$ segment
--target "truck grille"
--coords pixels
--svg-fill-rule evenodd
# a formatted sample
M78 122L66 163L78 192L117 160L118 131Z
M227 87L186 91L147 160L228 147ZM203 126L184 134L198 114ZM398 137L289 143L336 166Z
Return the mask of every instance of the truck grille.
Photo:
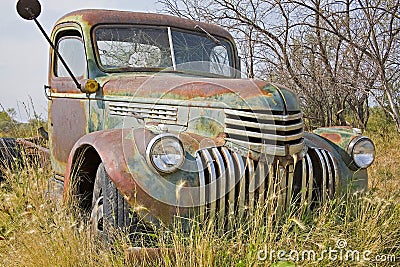
M330 152L322 149L310 148L305 157L294 165L283 167L277 161L272 164L253 160L248 157L243 157L226 147L217 147L199 150L196 154L196 160L199 173L200 197L200 203L205 203L200 207L199 214L203 219L215 216L218 222L219 228L226 228L229 216L241 217L254 211L257 205L262 205L273 197L278 208L282 209L294 203L311 206L334 195L338 184L338 177L336 164Z
M272 111L249 111L225 109L225 120L226 132L228 136L226 140L239 145L258 152L262 152L269 155L283 156L295 154L301 151L304 145L303 136L303 121L301 112L293 112L284 116L282 112Z
M142 119L151 119L164 121L168 123L176 122L177 118L177 108L175 107L164 105L160 105L137 103L125 103L113 102L109 104L110 115L129 116L136 117Z

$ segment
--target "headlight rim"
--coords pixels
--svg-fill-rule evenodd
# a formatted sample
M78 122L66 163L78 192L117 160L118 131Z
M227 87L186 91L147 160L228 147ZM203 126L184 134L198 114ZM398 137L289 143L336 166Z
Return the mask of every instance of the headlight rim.
M177 135L170 133L161 133L152 138L148 144L145 151L146 155L145 156L147 164L155 171L158 173L163 174L170 174L175 172L182 166L185 159L185 151L182 142ZM164 170L158 168L154 162L151 155L152 150L155 145L164 138L171 138L176 140L179 144L182 149L182 158L181 162L174 167L174 169L168 171Z
M352 139L348 146L348 152L350 155L354 163L358 168L365 169L371 166L375 160L375 156L376 148L374 143L369 137L365 136L359 136ZM355 160L354 157L354 149L359 142L361 142L362 141L369 141L372 145L374 149L374 155L373 159L369 165L367 166L359 166Z

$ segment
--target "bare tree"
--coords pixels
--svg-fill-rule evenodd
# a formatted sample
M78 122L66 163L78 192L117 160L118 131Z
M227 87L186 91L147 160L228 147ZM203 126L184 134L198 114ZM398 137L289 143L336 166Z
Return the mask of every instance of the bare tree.
M352 118L352 124L365 129L369 117L368 106L370 95L374 95L374 100L388 112L396 123L400 133L399 100L399 1L359 0L332 1L314 0L310 1L238 0L210 0L206 1L190 0L160 0L167 12L183 17L216 23L230 29L237 40L249 77L258 77L279 82L295 90L300 96L305 114L311 127L316 126L345 125Z

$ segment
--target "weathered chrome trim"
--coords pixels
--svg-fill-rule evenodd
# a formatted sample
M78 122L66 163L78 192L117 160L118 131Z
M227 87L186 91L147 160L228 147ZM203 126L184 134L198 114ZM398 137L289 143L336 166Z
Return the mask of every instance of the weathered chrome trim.
M199 175L199 206L199 215L201 220L203 220L205 219L206 211L205 209L206 205L206 184L205 180L204 167L202 163L202 158L201 160L200 152L197 152L196 161L198 169Z
M277 176L278 190L275 192L278 194L277 213L278 217L282 212L284 207L285 207L287 192L287 173L286 169L282 166L279 166L279 163L277 163Z
M270 134L253 132L245 130L241 130L230 128L226 128L225 131L228 134L233 134L242 136L247 137L252 137L269 140L276 141L282 141L284 142L296 140L303 138L304 134L303 132L294 134L292 135L286 135Z
M328 195L330 198L333 194L333 175L327 154L328 154L328 152L324 150L321 150L321 153L323 156L327 166L327 174L329 175L328 180L328 193L329 191Z
M266 177L265 167L266 163L261 161L259 161L257 166L257 170L256 174L258 174L259 188L258 186L259 193L258 200L258 204L264 205L266 199L266 195L265 191L268 185L266 187L266 184L268 181Z
M333 191L335 191L332 193L336 193L335 192L336 191L340 190L339 181L339 177L338 168L336 163L332 155L329 152L327 153L331 160L333 164L334 172L335 176L334 174L334 186Z
M238 209L239 217L239 218L243 218L244 211L245 207L245 200L246 196L245 185L245 180L246 178L244 174L245 174L245 166L243 160L243 159L237 152L233 152L233 157L238 167L239 172L239 176L237 177L239 184Z
M352 139L348 146L347 151L350 155L353 160L355 165L360 168L364 168L363 169L370 167L368 166L371 166L375 159L375 153L376 151L375 146L372 140L369 138L365 136L359 136ZM374 157L372 161L369 165L364 167L358 166L354 159L354 148L357 143L364 140L368 141L373 145L374 149Z
M207 149L202 149L201 152L206 161L208 171L210 175L209 179L210 178L209 182L207 186L210 189L206 191L206 198L207 204L211 205L210 206L210 210L207 212L210 214L210 218L214 218L216 211L217 190L216 187L217 186L216 181L216 172L214 164L214 161L211 155Z
M246 159L246 163L249 174L249 178L248 176L249 182L249 202L248 204L250 213L251 215L254 211L255 205L255 193L258 185L257 180L257 178L255 174L254 164L253 160L248 157Z
M308 191L308 204L310 205L312 201L313 185L314 175L313 171L313 167L311 159L309 155L307 154L306 153L306 158L308 166L308 177L309 182Z
M287 187L287 191L286 208L288 208L289 207L292 201L292 192L293 188L294 174L294 165L290 165L286 168L288 168L287 172L288 182Z
M179 169L179 167L183 164L185 156L184 153L184 149L183 145L181 141L176 135L169 133L162 133L152 138L154 139L151 139L146 148L146 156L145 154L146 161L149 167L151 167L154 171L164 173L172 173ZM153 163L150 154L152 151L154 144L164 138L170 138L174 139L178 142L182 149L183 153L182 157L182 161L177 165L176 164L175 169L174 169L170 171L166 171L158 169Z
M327 193L326 190L326 167L325 160L324 160L322 155L319 149L314 149L317 154L319 158L321 163L322 173L322 201L325 202Z
M307 191L307 174L306 157L303 157L302 160L302 178L301 195L301 202L303 206L304 204L306 199Z
M109 103L109 107L110 115L127 116L139 117L140 118L157 119L169 121L177 121L177 113L178 109L175 107L163 105L150 104L134 103L121 103L115 102L113 103Z
M265 114L260 111L244 111L240 110L224 109L226 117L224 121L225 125L225 132L228 136L224 139L235 144L246 147L256 152L279 156L286 156L291 154L295 154L301 151L304 145L304 136L302 114L300 111L298 113L289 115L277 114ZM275 142L284 142L278 144Z
M258 122L252 122L227 118L225 120L225 124L239 125L243 127L247 127L258 128L264 130L284 131L288 131L297 130L303 129L303 122L302 122L295 124L287 125L267 124L262 123ZM240 124L237 123L239 122Z
M227 183L227 187L229 191L228 196L229 212L229 216L233 215L235 211L234 209L235 199L235 192L234 188L236 184L235 173L235 171L232 157L230 154L229 150L225 147L221 147L221 151L225 159L225 162L227 162L227 178L228 176Z
M225 176L225 165L222 158L221 154L218 149L219 148L212 148L212 153L216 162L219 174L220 174L217 178L217 196L219 203L218 217L218 221L219 229L224 229L225 213L225 195L226 191L225 182L226 181Z
M229 109L224 109L225 113L226 114L251 118L254 118L262 120L284 121L296 120L302 118L302 113L300 112L296 114L288 115L283 115L265 114L254 112L249 112L237 110Z
M211 207L204 212L212 219L218 213L218 224L219 229L225 229L229 217L234 214L240 218L245 215L253 214L257 205L269 203L271 208L275 210L275 216L281 215L285 208L288 209L292 203L306 205L311 208L313 201L325 201L335 193L338 176L338 170L332 155L329 151L318 148L309 148L307 154L295 165L282 162L278 160L266 163L262 157L258 162L248 155L243 157L239 153L224 147L202 149L196 155L199 168L203 167L206 161L206 176L203 171L199 172L200 185L206 184L206 192L201 192L202 199L206 198L204 206ZM316 173L322 177L314 177ZM295 187L301 186L300 191ZM298 193L302 195L293 195Z
M280 146L274 145L253 143L235 139L231 138L225 138L225 140L243 147L247 149L252 150L258 151L269 155L283 156L287 155L285 146ZM288 145L288 151L289 155L297 154L297 153L301 152L304 146L304 140L301 140L300 144Z

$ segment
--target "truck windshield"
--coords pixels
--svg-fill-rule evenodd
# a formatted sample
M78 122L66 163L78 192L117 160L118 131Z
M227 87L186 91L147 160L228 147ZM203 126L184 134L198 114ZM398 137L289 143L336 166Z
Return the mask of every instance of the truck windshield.
M211 37L202 32L188 32L170 28L129 26L102 26L96 28L95 33L98 60L103 70L107 72L130 71L154 71L167 70L230 77L234 76L233 52L230 43L226 40L217 36Z

